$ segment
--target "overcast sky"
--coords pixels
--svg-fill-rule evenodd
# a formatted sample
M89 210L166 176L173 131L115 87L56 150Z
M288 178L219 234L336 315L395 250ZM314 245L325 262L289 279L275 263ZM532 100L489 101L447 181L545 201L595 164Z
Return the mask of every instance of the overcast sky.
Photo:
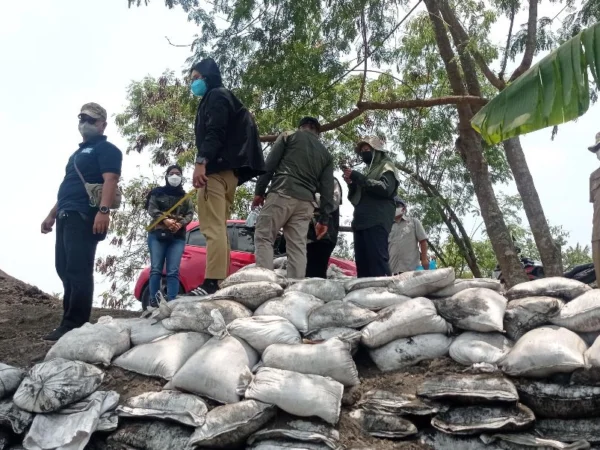
M187 21L182 9L168 10L162 0L154 0L149 7L127 9L127 0L39 0L34 2L1 2L0 7L0 53L2 60L0 79L0 135L2 139L0 189L3 201L3 211L0 223L0 269L49 293L62 292L62 285L54 269L54 235L40 234L40 224L54 204L67 160L78 147L77 115L82 104L92 101L102 104L111 116L123 110L128 83L148 75L158 76L166 69L181 70L190 49L170 47L164 36L169 37L173 43L190 43L198 29ZM570 243L588 243L591 235L592 208L588 201L588 175L600 164L587 150L600 126L596 122L600 108L596 106L578 121L561 126L554 142L550 138L550 129L531 134L521 140L547 216L552 224L561 225L571 233ZM148 169L147 157L132 154L125 157L123 175L126 179ZM106 132L110 141L125 151L126 145L111 119ZM99 254L105 253L108 243L99 246ZM503 189L510 193L517 192L513 185ZM343 212L347 216L351 211L346 202ZM499 42L504 38L501 30L496 35ZM542 7L541 16L552 13Z

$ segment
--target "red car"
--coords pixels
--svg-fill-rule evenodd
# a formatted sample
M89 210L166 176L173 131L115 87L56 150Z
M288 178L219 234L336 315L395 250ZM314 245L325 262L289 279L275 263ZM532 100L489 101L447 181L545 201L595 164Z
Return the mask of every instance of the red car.
M198 221L188 224L187 229L186 244L181 263L179 276L180 282L180 294L186 293L200 286L204 280L206 261L206 241L198 226ZM244 220L229 220L227 227L231 249L229 275L244 267L255 262L254 249L254 227L247 227ZM140 274L134 290L135 297L142 302L144 308L148 305L149 297L149 283L150 267L146 267ZM356 267L354 262L332 257L329 263L336 265L347 275L356 277ZM285 240L281 233L275 244L275 257L285 255Z

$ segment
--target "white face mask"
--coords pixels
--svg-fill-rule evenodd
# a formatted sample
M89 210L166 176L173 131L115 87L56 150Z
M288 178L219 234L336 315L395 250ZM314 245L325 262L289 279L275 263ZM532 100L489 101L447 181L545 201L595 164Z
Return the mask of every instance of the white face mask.
M398 217L402 216L404 215L405 209L403 208L396 208L395 212L395 216Z
M79 124L78 128L81 135L84 139L88 139L101 135L101 132L93 125L86 122L87 123L83 123Z
M177 187L181 184L182 180L182 177L178 175L169 175L167 179L168 183L173 187Z

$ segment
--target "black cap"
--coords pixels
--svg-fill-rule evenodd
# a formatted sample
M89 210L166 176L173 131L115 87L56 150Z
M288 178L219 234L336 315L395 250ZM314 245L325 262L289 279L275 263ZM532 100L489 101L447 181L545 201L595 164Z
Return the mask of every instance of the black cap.
M405 201L400 198L401 197L396 196L394 197L394 201L397 207L401 205L405 207L407 206Z
M298 129L304 125L309 124L314 125L318 133L321 129L321 126L319 122L316 118L308 116L304 116L300 121L298 125Z

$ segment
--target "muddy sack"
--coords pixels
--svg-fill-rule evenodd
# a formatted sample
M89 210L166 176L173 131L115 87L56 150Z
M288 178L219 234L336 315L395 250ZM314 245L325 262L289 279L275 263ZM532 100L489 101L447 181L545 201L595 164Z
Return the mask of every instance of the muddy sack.
M88 396L97 389L102 382L104 377L103 371L92 365L79 361L72 361L59 358L43 362L32 367L28 372L14 395L13 400L16 406L29 412L42 413L52 412Z
M149 392L133 397L129 398L121 405L117 409L117 413L120 417L137 418L151 418L174 421L192 427L198 427L204 424L205 418L208 411L206 403L201 399L194 395L173 391L164 390L159 392Z
M252 400L244 400L237 403L216 407L207 413L205 423L200 427L196 428L189 441L189 447L210 448L229 448L242 446L250 435L261 428L276 415L276 406Z
M569 373L585 366L584 354L587 349L585 342L575 333L564 328L548 326L535 329L525 334L515 345L511 351L501 364L501 369L506 373L512 376L535 377L546 377L556 373Z
M345 295L345 290L342 283L334 281L316 278L312 278L299 281L286 289L286 292L297 291L306 293L314 296L326 302L343 299Z
M262 361L265 367L286 370L306 374L313 374L331 378L341 383L345 386L353 386L360 383L356 366L350 352L351 345L336 338L317 344L303 344L299 345L273 344L266 349L262 356Z
M361 332L352 328L340 327L330 327L310 332L304 335L304 343L317 343L331 339L337 338L351 345L351 354L354 354L357 350L362 336Z
M0 399L7 397L15 392L25 375L25 371L15 367L0 363Z
M248 438L247 444L251 445L257 442L268 440L274 441L285 440L300 443L300 442L324 445L327 448L335 450L340 449L339 438L339 433L336 429L329 425L317 420L301 420L285 414L279 414L277 419L266 427L256 432Z
M29 427L33 420L33 414L16 406L12 400L6 399L4 400L0 400L0 429L5 428L12 430L12 432L18 435L21 434Z
M445 411L449 408L444 405L422 400L412 394L395 394L389 391L377 390L373 390L364 394L356 405L365 411L376 413L400 416L432 416L441 411Z
M329 378L316 375L308 375L289 371L264 367L259 369L247 389L245 394L246 398L273 404L289 414L301 417L317 416L334 426L339 420L342 396L344 388L342 384Z
M329 446L325 444L307 442L294 440L272 439L258 441L245 447L246 450L279 450L283 449L296 450L330 450Z
M561 326L576 332L591 332L600 331L600 289L594 289L583 294L565 305L558 314L549 320L555 325Z
M109 316L104 316L98 319L98 323L104 323L108 320L111 320L122 327L129 329L132 346L140 345L151 342L157 339L174 334L174 331L166 329L161 322L157 322L153 320L145 318L117 319L113 319Z
M131 344L130 339L130 332L128 328L123 327L111 320L96 324L86 323L82 326L69 331L56 342L46 355L45 361L57 358L61 358L73 361L81 361L93 364L102 364L106 366L110 365L113 358L129 350Z
M227 326L227 330L231 335L244 340L258 352L263 353L266 348L273 344L299 344L302 342L300 334L294 325L287 319L277 316L255 316L246 318L236 319Z
M564 305L564 301L551 297L541 296L539 297L527 297L509 302L504 317L504 328L509 338L516 341L529 331L540 326L549 324L552 317L556 316Z
M378 311L389 306L401 304L411 299L409 297L391 292L386 288L373 287L369 288L355 290L347 294L343 299L343 301L352 303L360 307L368 309L372 311Z
M554 439L567 442L574 442L578 440L584 440L592 444L596 444L600 443L600 418L589 418L587 419L538 419L535 425L534 432L542 438L550 439Z
M500 281L488 278L474 278L472 279L458 279L448 286L432 293L428 295L435 298L441 298L450 297L464 290L474 288L483 288L492 290L498 292L500 292L502 288Z
M212 296L213 300L217 300L221 299L232 300L241 304L253 311L266 301L278 297L282 295L284 289L278 284L273 282L261 281L238 284L221 289Z
M482 288L471 288L462 291L449 298L445 299L435 300L435 305L440 316L441 316L456 327L464 330L484 332L503 331L503 320L507 302L505 297L493 290Z
M177 333L173 335L159 339L150 343L141 345L133 348L116 359L112 364L126 370L147 376L171 380L173 377L186 361L207 342L211 339L211 336L205 333L186 332L188 333Z
M424 334L440 333L445 334L451 330L450 326L443 318L439 316L433 302L425 298L416 298L401 304L388 307L380 311L376 320L373 321L362 330L362 344L369 348L376 348L398 339Z
M129 421L122 426L107 439L108 449L119 449L162 450L181 450L186 448L193 429L182 425L158 420L154 421L142 420L144 421Z
M218 310L221 314L227 324L238 318L251 317L252 313L248 308L236 302L229 300L212 300L210 301L202 302L182 303L173 309L170 317L162 321L165 328L176 331L193 331L206 333L213 322L211 311Z
M262 305L254 312L254 316L277 316L282 317L288 320L301 332L308 332L308 315L315 309L324 305L323 301L311 295L300 292L289 292L277 299L269 300Z
M514 449L529 448L548 450L552 449L563 450L585 450L590 449L590 445L587 441L581 440L571 443L567 443L554 440L544 439L529 433L510 434L496 434L492 435L486 434L481 434L480 439L487 445L499 442L502 448Z
M450 268L443 268L431 271L421 271L407 272L395 277L396 280L391 290L393 292L413 298L420 297L424 297L443 288L453 284L455 277L454 269Z
M456 375L437 376L425 380L417 391L417 395L426 399L464 404L475 404L484 403L491 404L499 402L516 403L519 399L515 385L507 379L501 376L484 374L468 375Z
M382 372L398 370L415 365L421 361L439 358L448 355L449 348L453 340L446 335L437 333L439 334L425 334L407 338L403 338L395 340L378 348L369 350L370 357Z
M486 363L496 365L500 363L509 353L513 345L505 336L499 333L464 332L455 338L449 349L449 354L452 359L460 364L468 366L479 363Z
M518 284L507 291L505 295L510 300L518 299L527 297L542 296L553 297L568 301L575 299L586 292L592 290L589 286L579 281L562 277L548 277Z
M362 430L374 437L390 439L394 439L403 438L416 435L418 431L417 427L411 422L403 418L393 415L366 411L358 409L351 412L349 416L358 423Z
M275 273L275 272L264 268L252 267L241 271L238 271L230 275L221 283L220 287L223 289L234 285L251 282L270 282L278 284L283 288L287 287L287 279Z
M574 419L600 416L600 387L594 386L568 385L562 385L553 383L537 382L522 382L517 384L517 388L521 402L531 408L537 417Z
M328 303L311 311L308 318L308 327L309 331L319 330L319 329L335 327L360 328L368 324L377 318L377 314L367 309L362 308L350 303L344 302L340 300L336 300Z

